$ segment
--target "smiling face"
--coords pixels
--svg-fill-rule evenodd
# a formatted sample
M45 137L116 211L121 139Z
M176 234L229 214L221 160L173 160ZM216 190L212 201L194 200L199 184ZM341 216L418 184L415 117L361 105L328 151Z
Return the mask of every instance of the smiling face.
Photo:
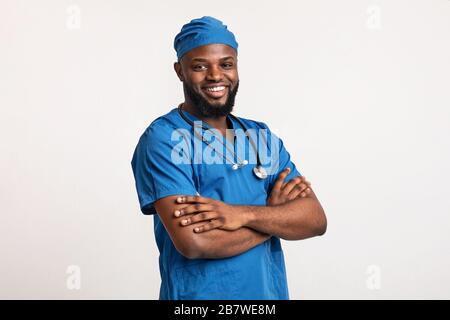
M179 78L183 83L186 102L190 104L204 117L211 117L224 116L231 112L234 104L234 100L239 86L239 80L237 68L237 55L235 50L227 45L219 44L211 44L196 48L188 52L182 57L180 62L176 62L174 66L176 72Z

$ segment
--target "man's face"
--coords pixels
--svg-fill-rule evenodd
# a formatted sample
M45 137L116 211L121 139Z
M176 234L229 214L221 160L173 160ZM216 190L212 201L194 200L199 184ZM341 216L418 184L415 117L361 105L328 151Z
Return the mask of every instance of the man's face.
M237 55L235 50L227 45L219 44L212 44L196 48L188 52L184 55L179 63L175 63L175 69L179 77L183 82L185 96L193 105L200 114L206 117L211 117L224 116L230 113L233 109L235 97L239 84L239 80L237 68Z

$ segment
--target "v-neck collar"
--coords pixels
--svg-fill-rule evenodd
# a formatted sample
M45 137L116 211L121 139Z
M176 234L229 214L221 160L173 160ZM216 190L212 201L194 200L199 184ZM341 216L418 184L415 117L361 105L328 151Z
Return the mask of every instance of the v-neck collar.
M217 129L208 124L206 121L202 120L196 116L185 110L181 109L180 111L188 118L193 122L197 121L201 121L202 125L206 128L211 129ZM227 125L227 129L233 130L234 132L236 126L235 122L230 115L227 115L226 119ZM178 112L179 107L175 107L177 114ZM231 128L228 128L228 125L231 124ZM184 119L181 120L185 121Z
M200 121L204 128L207 129L214 129L220 132L220 137L222 141L221 140L222 144L227 138L226 135L224 135L217 129L211 126L206 122L200 119L196 116L183 109L179 110L179 107L176 107L175 110L183 122L187 121L177 112L181 111L185 117L186 117L191 121L193 122ZM235 129L237 125L236 126L236 122L231 115L227 115L226 122L227 120L227 127L230 122L232 127L233 128L227 128L227 131L228 130L232 130L232 139L234 140L227 140L230 142L234 145L235 145L236 139ZM193 130L194 130L193 126L191 125Z

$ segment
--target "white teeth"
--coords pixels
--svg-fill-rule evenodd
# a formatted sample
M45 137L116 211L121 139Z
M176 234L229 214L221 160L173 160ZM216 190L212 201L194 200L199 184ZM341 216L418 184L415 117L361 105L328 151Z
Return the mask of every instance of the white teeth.
M225 89L225 87L223 86L220 86L216 87L206 88L207 91L215 92L217 91L221 91Z

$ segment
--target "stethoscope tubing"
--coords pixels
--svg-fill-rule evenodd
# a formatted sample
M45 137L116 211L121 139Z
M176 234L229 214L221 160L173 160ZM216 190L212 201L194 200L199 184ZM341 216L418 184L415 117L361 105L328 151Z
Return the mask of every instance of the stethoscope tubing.
M256 154L257 160L257 167L261 167L261 164L257 148L254 141L249 136L247 133L247 128L239 118L231 114L229 114L233 119L237 121L244 131L245 134ZM194 128L194 123L184 115L180 105L178 108L178 112L183 119L193 128ZM201 127L205 131L211 129L209 128L205 128L202 124Z

